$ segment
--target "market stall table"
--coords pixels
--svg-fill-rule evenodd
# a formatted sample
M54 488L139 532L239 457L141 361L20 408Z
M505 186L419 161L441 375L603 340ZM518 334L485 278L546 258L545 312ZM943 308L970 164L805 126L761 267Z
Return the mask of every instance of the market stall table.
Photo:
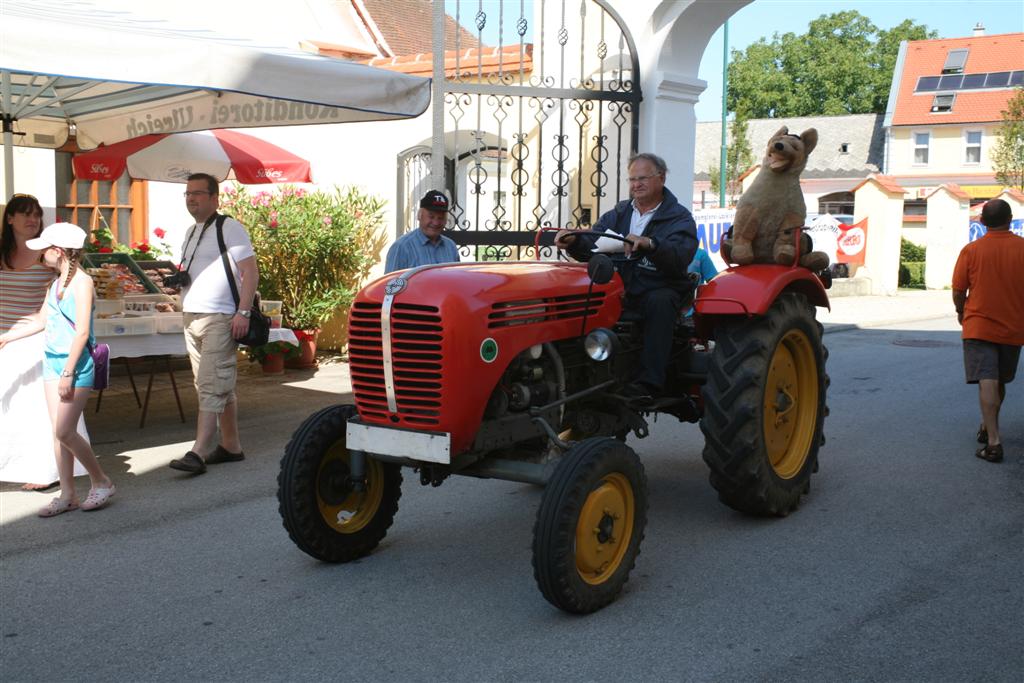
M186 422L172 366L170 361L172 356L186 356L187 351L183 332L165 334L100 336L96 338L97 343L106 343L110 348L110 360L122 359L127 370L132 389L137 403L142 409L140 428L145 424L153 381L158 363L163 360L168 373L177 404L181 421ZM140 399L131 369L131 362L135 359L150 360L149 377L144 400ZM298 347L298 340L293 331L286 328L270 328L269 343L281 341ZM97 399L96 412L100 408L103 392L101 391Z

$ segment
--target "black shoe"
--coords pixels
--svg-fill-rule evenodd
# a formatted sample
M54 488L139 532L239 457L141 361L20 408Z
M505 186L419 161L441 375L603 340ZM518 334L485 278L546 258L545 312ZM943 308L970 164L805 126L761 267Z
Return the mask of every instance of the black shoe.
M195 474L200 474L206 472L207 466L201 457L193 451L188 451L182 458L172 460L168 465L173 469L188 472Z
M655 392L648 386L641 382L633 382L624 386L619 392L620 395L629 399L651 399Z
M236 462L244 460L244 452L233 453L218 445L212 454L206 457L205 462L207 465L231 462Z

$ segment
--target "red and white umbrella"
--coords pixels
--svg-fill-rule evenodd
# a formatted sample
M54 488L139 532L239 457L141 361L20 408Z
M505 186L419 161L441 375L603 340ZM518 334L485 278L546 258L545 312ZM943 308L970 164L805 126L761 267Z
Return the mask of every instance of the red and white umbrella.
M184 183L192 173L208 173L221 181L231 177L243 184L298 182L312 182L309 162L277 146L250 135L233 130L213 130L170 134L152 134L123 141L73 156L73 166L76 177L85 180L117 180L126 170L134 179Z

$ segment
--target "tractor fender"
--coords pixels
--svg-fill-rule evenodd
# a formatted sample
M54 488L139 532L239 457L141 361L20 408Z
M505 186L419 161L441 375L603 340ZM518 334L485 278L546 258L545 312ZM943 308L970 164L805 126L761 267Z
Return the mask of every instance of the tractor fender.
M765 314L781 293L785 291L793 291L803 294L812 305L831 308L822 281L807 268L768 264L753 264L731 267L719 274L699 289L694 305L696 314L700 316L713 315L744 315L749 316Z

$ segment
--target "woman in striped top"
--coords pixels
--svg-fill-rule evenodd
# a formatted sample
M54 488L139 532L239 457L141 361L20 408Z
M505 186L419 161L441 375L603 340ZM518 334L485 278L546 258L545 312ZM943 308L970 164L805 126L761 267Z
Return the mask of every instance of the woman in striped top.
M45 398L42 379L43 335L34 335L0 347L0 481L25 482L24 490L44 490L50 488L58 479L51 424ZM40 253L27 248L24 242L38 236L42 229L42 209L36 198L29 195L14 195L4 208L0 238L0 334L4 333L38 311L55 274L41 262ZM78 426L78 432L88 438L83 419ZM85 474L84 468L76 463L75 476Z

